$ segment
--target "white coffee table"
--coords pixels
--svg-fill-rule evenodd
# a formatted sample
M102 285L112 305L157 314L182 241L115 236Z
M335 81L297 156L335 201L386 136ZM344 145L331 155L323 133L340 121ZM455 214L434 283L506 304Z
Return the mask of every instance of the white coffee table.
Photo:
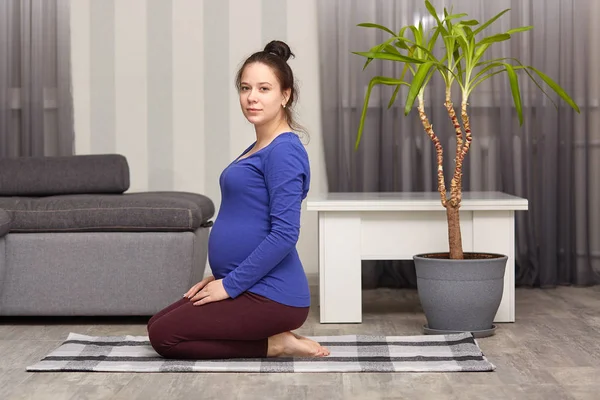
M325 323L362 323L361 260L391 260L412 259L414 254L448 250L446 214L437 192L415 193L402 192L398 193L332 193L310 196L307 202L307 211L318 211L319 235L320 322ZM464 192L461 208L461 228L464 251L476 251L502 253L508 256L502 300L494 322L515 322L514 294L515 290L514 243L515 211L528 209L528 200L499 192Z

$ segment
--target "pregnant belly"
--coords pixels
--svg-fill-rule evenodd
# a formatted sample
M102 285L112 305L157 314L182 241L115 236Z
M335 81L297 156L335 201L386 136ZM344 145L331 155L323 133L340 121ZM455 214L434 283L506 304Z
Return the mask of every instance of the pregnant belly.
M211 229L208 245L208 253L209 263L213 273L217 279L221 279L234 269L253 252L256 248L265 238L269 234L268 230L255 224L243 223L229 223L225 220L221 220L217 219Z

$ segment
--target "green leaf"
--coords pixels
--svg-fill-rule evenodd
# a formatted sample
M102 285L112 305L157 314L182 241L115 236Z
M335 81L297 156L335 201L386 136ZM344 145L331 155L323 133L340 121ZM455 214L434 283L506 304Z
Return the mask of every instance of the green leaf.
M410 87L405 107L405 115L408 115L412 108L417 97L430 70L433 66L435 62L429 61L420 65L414 77L412 83L408 86Z
M464 29L465 27L459 24L455 25L454 25L450 35L449 36L457 37L460 36L464 37L466 40L466 34Z
M388 44L384 47L383 51L387 52L388 53L397 55L401 55L401 53L393 46L389 44Z
M398 37L396 38L398 42L404 42L410 44L426 53L428 56L435 60L435 57L428 48L421 45L403 37ZM406 48L408 49L408 45Z
M503 58L499 58L481 61L476 64L475 63L475 67L479 67L485 65L485 64L494 63L510 59L513 59L509 57L501 57ZM517 61L518 63L518 60Z
M448 36L444 36L443 38L446 51L447 54L452 54L454 53L456 40L454 37Z
M506 33L501 33L503 34L498 34L487 37L483 39L475 45L477 46L481 46L487 44L495 43L496 42L505 41L511 38L510 34Z
M446 75L442 72L446 72L452 76L457 82L461 88L461 90L464 90L464 85L460 76L459 76L451 69L446 66L446 65L438 63L434 63L438 72L439 70L447 85L447 82Z
M525 27L521 27L508 30L507 33L511 35L515 33L520 32L528 31L534 28L532 27L534 26L523 26Z
M564 100L578 113L580 113L580 110L578 106L564 90L563 88L562 88L548 76L537 69L530 66L526 68L528 68L535 72L549 87L553 90Z
M528 70L529 67L524 66L517 58L504 57L486 61L478 63L477 66L481 66L487 64L495 64L490 67L487 67L480 71L474 79L472 79L473 83L469 86L468 94L470 94L479 84L493 76L505 71L506 68L494 72L482 78L480 78L484 73L488 71L492 68L502 67L503 63L498 61L512 60L520 65L512 67L516 70L523 70L540 90L550 101L556 108L558 107L551 97L548 94L540 84Z
M516 70L523 70L548 99L553 103L555 107L559 107L556 104L543 88L536 80L528 70L529 69L533 71L552 89L564 100L579 114L580 110L578 106L568 95L564 90L549 77L535 68L530 66L523 66L519 60L512 58L505 58L507 59L511 59L520 64L520 66L513 66L512 68ZM502 70L496 71L480 79L472 84L469 90L469 94L481 83L491 77L507 70L505 67Z
M378 24L370 23L361 23L356 26L363 27L374 28L379 29L391 34L392 36L396 36L396 35L393 31L386 27Z
M394 38L390 38L384 42L373 47L368 51L371 52L381 52L385 47L387 45L394 40ZM368 58L363 67L363 72L371 62L373 60L372 58Z
M438 28L444 36L448 34L448 32L444 27L442 22L439 18L436 10L433 5L428 1L430 0L426 0L425 3L426 7L429 12L434 18L438 24Z
M388 107L386 108L390 109L393 105L396 99L398 93L401 87L401 85L397 85L388 103Z
M435 73L435 68L433 71L430 71L425 80L423 85L421 86L424 87L429 83L429 82L433 76L434 71Z
M520 91L517 75L511 64L504 63L509 78L509 82L513 99L518 116L520 125L524 124L523 123L523 118L521 98Z
M513 67L518 70L523 70L534 83L556 108L558 108L558 106L554 101L548 94L540 84L534 77L531 72L529 72L528 67L524 66L521 61L515 58L508 57L487 61L490 62L500 61L507 60L511 60L520 65L518 66Z
M437 41L437 37L440 35L440 31L439 29L435 29L433 34L429 41L427 48L428 48L429 52L432 52L435 45Z
M514 68L519 69L523 69L525 72L534 83L540 90L550 101L555 107L556 108L558 108L558 106L554 101L537 81L532 74L528 71L527 67L523 66L521 62L518 60L514 59L516 62L520 64L520 66Z
M406 73L408 67L413 74L414 76L415 71L411 64L405 62L403 70L400 80L404 80L404 76ZM412 57L416 49L416 46L413 45L409 50L408 52L408 56L411 57Z
M411 57L406 56L380 52L352 52L352 53L368 58L373 59L377 59L395 61L414 63L419 64L423 63L423 60Z
M461 13L459 14L447 15L444 19L449 21L449 20L461 18L469 15L465 13ZM462 21L461 22L462 24Z
M461 55L458 48L456 48L454 52L454 63L457 70L457 74L460 78L459 81L462 82L463 77L463 73L464 73L462 65L461 60L463 57L462 53ZM451 69L455 68L451 66Z
M404 81L404 78L409 68L410 68L411 71L414 71L411 66L410 64L406 63L405 62L400 78L401 81Z
M485 52L491 45L491 43L486 43L477 48L477 50L476 50L473 58L473 62L478 63L479 59L482 57Z
M400 37L404 37L405 31L411 27L407 26L403 26L400 30L397 36Z
M468 26L464 26L463 28L467 36L467 40L470 41L474 36L472 29Z
M460 51L462 58L464 58L465 65L465 69L468 70L470 69L471 61L472 47L469 43L464 31L461 29L457 30L459 34L456 39L460 49L457 49L457 51Z
M492 63L488 65L484 68L482 69L473 77L471 79L472 82L476 82L480 77L484 75L489 71L494 68L502 67L506 63L495 62L497 63Z
M408 46L405 42L405 40L399 40L399 39L395 41L394 44L396 47L407 50L410 48Z
M484 76L477 81L475 81L470 85L468 90L467 95L470 95L477 86L486 80L496 75L505 71L507 70L504 67L502 70L496 71L485 76Z
M357 149L361 139L369 103L371 91L374 86L378 84L392 85L396 86L405 85L410 86L409 84L398 79L382 76L375 76L370 81L366 92L362 111L358 130L358 134L355 146Z
M470 49L469 48L468 40L464 32L465 31L460 30L459 32L459 36L457 37L457 41L458 41L461 47L463 47L463 51L466 52Z
M479 22L478 21L473 19L473 20L460 21L458 24L459 25L474 26L479 24Z
M452 25L451 20L451 19L447 18L449 17L449 14L446 8L444 6L444 19L441 23L445 22L448 30L450 33L452 30L453 23Z
M510 10L511 9L505 9L493 17L482 25L477 29L474 31L474 35L476 35L480 32L482 31L490 25L504 14Z
M433 5L428 1L430 0L426 0L425 3L427 9L431 15L435 18L439 25L441 22L439 18L436 10Z
M417 27L413 26L409 26L409 28L412 32L415 40L415 43L419 43L420 45L423 41L423 38L421 32Z

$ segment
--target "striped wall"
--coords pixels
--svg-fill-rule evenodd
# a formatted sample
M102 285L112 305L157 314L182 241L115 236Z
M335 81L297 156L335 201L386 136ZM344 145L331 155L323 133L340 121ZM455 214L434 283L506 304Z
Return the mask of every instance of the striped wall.
M312 175L312 193L325 191L326 187L320 126L316 0L71 0L72 65L76 154L120 153L128 158L131 171L131 191L160 190L179 190L207 194L219 207L220 199L218 177L223 168L255 139L253 128L242 115L233 83L235 72L246 56L263 48L270 39L287 41L297 58L289 61L299 81L300 99L297 109L301 123L309 129L311 140L307 147L311 161ZM304 211L301 236L298 247L307 273L317 272L317 230L316 215Z

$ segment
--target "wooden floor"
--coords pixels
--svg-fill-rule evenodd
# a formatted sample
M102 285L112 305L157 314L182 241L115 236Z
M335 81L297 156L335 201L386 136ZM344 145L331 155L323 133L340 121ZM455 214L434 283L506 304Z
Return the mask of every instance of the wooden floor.
M150 374L67 373L27 373L25 367L37 361L61 343L69 332L96 335L145 335L145 319L14 319L0 318L0 399L121 399L125 400L146 399L375 399L600 399L600 287L584 288L563 287L549 290L517 289L517 323L501 324L495 336L479 340L484 353L498 367L494 373L428 373L235 374L170 373ZM318 308L314 307L308 321L299 333L309 335L355 334L411 335L420 334L425 321L415 291L378 289L364 292L363 305L365 315L363 324L343 325L321 325L318 321Z

